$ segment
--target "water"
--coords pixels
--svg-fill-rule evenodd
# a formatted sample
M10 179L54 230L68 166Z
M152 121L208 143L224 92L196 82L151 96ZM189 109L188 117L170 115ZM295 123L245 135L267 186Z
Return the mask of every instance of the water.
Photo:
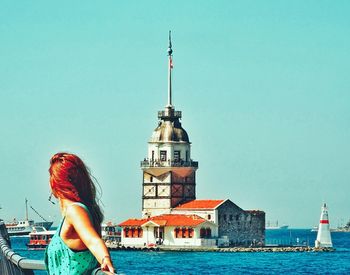
M152 252L130 251L112 251L111 255L114 263L118 269L118 273L127 274L236 274L279 274L283 273L300 274L350 274L350 233L338 232L332 232L332 239L336 252L293 252L277 253L257 252L247 253L199 252ZM295 243L309 243L312 247L316 237L316 233L309 230L301 229L294 229L290 230L266 230L266 243L273 243L279 242L284 244ZM28 251L25 245L28 241L28 237L12 237L12 248L22 256L34 259L43 259L43 251Z

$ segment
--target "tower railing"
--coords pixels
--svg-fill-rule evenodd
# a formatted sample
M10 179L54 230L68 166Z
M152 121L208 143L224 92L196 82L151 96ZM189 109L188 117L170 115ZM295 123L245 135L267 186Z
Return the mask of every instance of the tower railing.
M191 161L175 160L171 161L171 160L164 161L158 160L144 160L142 161L141 162L141 168L160 167L193 167L198 168L198 161L194 161L190 160Z
M172 109L167 109L169 110L162 111L158 111L158 117L159 119L170 118L181 118L182 116L182 112L180 111L175 111Z
M5 224L1 219L0 222L0 275L29 275L34 274L34 271L40 271L38 270L45 271L46 269L45 264L43 260L36 260L28 259L19 255L11 249L11 244ZM94 275L113 274L109 272L104 272L99 268L95 268L90 274Z

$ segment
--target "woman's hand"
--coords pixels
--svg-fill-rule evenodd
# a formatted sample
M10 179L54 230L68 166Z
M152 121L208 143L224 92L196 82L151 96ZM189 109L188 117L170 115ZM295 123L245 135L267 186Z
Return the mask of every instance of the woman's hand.
M110 256L106 256L102 259L101 270L104 271L108 271L114 274L114 268L110 258Z

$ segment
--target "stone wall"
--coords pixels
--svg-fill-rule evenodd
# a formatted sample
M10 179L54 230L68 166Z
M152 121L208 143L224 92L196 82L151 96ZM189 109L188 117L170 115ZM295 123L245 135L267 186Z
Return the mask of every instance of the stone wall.
M259 246L264 245L265 241L265 213L262 211L245 211L229 200L228 200L218 208L218 215L219 237L227 236L229 240L230 246Z

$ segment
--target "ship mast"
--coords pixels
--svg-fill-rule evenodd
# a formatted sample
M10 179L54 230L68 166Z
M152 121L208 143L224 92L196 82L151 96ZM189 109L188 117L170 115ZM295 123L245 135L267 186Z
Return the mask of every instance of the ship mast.
M25 220L28 221L28 201L26 197L25 200Z

